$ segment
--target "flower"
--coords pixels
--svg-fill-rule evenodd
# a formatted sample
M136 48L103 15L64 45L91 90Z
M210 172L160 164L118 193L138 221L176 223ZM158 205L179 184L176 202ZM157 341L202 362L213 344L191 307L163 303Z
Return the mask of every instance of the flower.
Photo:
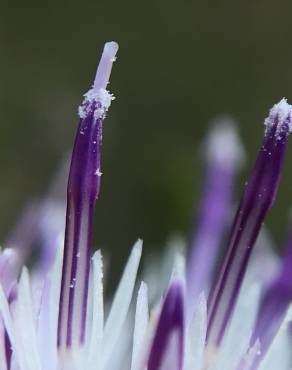
M284 260L278 261L269 246L269 239L261 237L255 244L265 217L273 203L278 189L289 134L292 129L292 108L284 98L271 109L265 122L266 130L254 167L246 184L229 236L225 256L217 273L217 261L229 223L232 204L232 189L234 178L242 160L242 150L233 124L226 116L211 129L207 142L207 172L204 194L197 217L199 221L193 231L188 245L187 258L179 251L169 248L166 259L161 261L157 258L143 276L154 283L147 285L143 280L138 291L134 314L131 305L142 249L142 241L138 240L134 246L113 299L108 310L103 301L103 262L101 250L90 256L94 207L99 194L101 179L101 147L103 122L113 97L106 89L118 46L113 41L105 45L92 88L85 95L78 112L80 119L73 151L68 182L65 234L62 218L64 204L51 195L43 202L31 205L25 212L13 236L6 243L8 247L0 254L0 370L202 370L290 370L292 365L290 326L292 311L289 307L292 297L292 238L288 239ZM42 250L39 261L30 273L23 265L29 253L29 247L35 238L41 239ZM164 266L168 266L173 258L169 281L165 284Z

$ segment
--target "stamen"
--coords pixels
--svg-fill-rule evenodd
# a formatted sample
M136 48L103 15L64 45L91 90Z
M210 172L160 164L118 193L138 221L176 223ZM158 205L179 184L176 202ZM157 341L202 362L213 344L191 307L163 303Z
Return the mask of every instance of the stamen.
M174 281L170 287L167 294L162 307L151 349L148 362L148 370L168 369L170 365L168 363L170 357L172 361L171 367L176 369L181 370L183 365L184 332L184 310L183 291L183 287L180 281Z
M108 82L111 69L118 47L116 43L110 42L105 45L93 87L85 96L83 103L79 109L80 121L72 155L67 191L67 208L64 253L58 325L58 348L69 348L73 346L78 346L84 343L86 322L87 302L90 259L90 249L92 241L92 234L93 218L95 202L99 194L100 186L100 162L103 119L113 97L105 89Z
M210 300L208 311L208 332L207 334L208 344L215 345L220 344L226 328L231 318L251 253L260 229L266 215L273 203L278 187L287 144L288 135L292 128L291 115L292 107L283 99L271 109L269 117L265 120L266 128L264 140L249 180L246 185L234 222L231 232L227 253L225 259Z
M198 217L199 223L190 241L189 254L187 269L187 286L188 292L187 296L188 300L187 305L188 311L192 317L193 307L195 302L202 291L207 292L209 288L222 238L227 225L231 207L232 190L234 181L234 177L242 162L243 156L243 151L233 121L227 117L223 117L216 121L214 126L207 139L207 174L204 189L203 197Z

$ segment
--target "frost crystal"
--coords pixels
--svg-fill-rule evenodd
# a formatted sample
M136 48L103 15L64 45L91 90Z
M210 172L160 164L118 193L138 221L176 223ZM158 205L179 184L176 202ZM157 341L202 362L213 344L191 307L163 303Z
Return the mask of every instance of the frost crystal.
M280 102L274 105L270 110L269 116L266 118L264 123L266 126L266 133L268 133L276 124L276 135L278 139L280 139L280 135L283 129L286 129L282 127L286 125L288 126L289 133L290 132L292 131L292 106L287 103L287 99L283 98Z
M97 90L93 88L88 91L88 92L84 94L84 100L81 106L79 106L78 111L79 117L83 119L90 113L92 109L92 105L95 104L94 113L94 117L96 120L104 117L105 114L111 105L111 101L115 99L113 95L106 90L101 88Z

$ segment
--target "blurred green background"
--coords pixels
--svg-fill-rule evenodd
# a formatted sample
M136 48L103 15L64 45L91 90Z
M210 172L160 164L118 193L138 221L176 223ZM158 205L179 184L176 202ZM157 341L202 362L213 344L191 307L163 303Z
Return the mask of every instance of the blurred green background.
M94 76L96 65L105 41L116 40L121 45L109 88L116 96L104 128L102 193L97 208L95 244L115 253L114 258L119 264L136 238L141 236L145 241L146 248L154 245L163 246L167 238L175 231L187 235L194 206L198 204L203 168L199 154L200 144L208 129L208 122L219 113L230 113L238 120L240 132L248 155L247 164L237 186L237 196L243 187L244 177L252 164L263 135L263 121L271 105L284 96L292 101L292 54L291 1L253 0L244 1L228 0L208 0L88 1L46 1L2 2L0 18L0 128L0 162L1 170L0 193L0 238L2 242L16 220L20 210L31 200L45 193L63 157L71 149L78 119L76 113L82 94L86 92ZM291 203L292 163L291 144L278 199L267 221L278 245L284 240L287 229L288 211Z

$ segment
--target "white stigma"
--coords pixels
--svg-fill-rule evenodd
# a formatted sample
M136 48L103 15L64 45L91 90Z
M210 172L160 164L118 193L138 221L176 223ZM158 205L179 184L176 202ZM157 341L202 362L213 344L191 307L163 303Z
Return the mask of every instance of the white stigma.
M105 44L104 48L97 70L93 86L84 96L85 98L82 104L78 109L79 118L83 119L87 116L89 112L88 103L97 102L99 106L95 109L94 116L95 119L103 118L105 114L109 108L114 97L110 92L106 90L109 80L113 63L116 59L116 54L118 50L118 44L115 42L109 42Z
M270 109L269 116L265 119L264 123L266 127L266 132L276 124L277 124L276 135L277 138L280 139L279 135L285 125L288 125L288 132L292 132L292 106L288 103L286 98L284 98L281 100Z
M244 150L237 131L235 122L231 118L227 116L223 116L216 119L210 132L207 138L206 142L207 160L211 162L215 161L224 164L234 164L240 167L244 160L245 156Z
M106 89L107 85L109 82L109 78L110 76L113 63L116 59L116 54L118 50L118 44L115 42L109 42L105 44L101 59L98 66L94 83L93 88L93 89L97 91L100 89Z

